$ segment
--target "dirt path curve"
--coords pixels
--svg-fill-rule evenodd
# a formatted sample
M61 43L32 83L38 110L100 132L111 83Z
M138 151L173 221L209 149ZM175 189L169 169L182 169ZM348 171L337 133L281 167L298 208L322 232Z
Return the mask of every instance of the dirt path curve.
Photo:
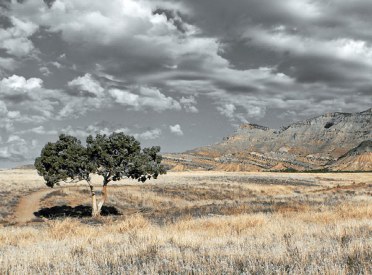
M22 197L19 201L14 214L14 222L21 224L27 223L35 218L34 212L40 210L40 200L48 194L53 192L58 189L47 188L49 189L41 189L29 194ZM79 190L83 188L80 184L75 186L71 186L62 188L64 190ZM121 186L110 186L110 190L121 188L124 188Z
M42 189L25 196L21 198L16 208L14 216L15 216L14 221L17 223L25 223L35 218L34 214L33 213L39 210L40 206L40 201L43 197L52 192L56 190L53 189Z

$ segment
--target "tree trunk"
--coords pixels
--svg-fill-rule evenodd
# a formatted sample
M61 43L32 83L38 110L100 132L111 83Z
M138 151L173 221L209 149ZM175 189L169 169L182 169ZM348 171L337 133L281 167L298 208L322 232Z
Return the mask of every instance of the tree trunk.
M94 186L89 183L90 188L91 192L92 200L92 216L95 217L100 215L100 211L98 211L96 195L95 196Z
M97 200L94 189L94 186L88 181L89 186L91 191L92 201L92 217L96 217L100 216L102 207L105 202L106 202L107 198L107 185L109 181L105 177L103 183L101 201L97 204Z
M107 198L107 183L103 185L102 190L102 195L101 200L98 205L97 210L99 214L97 215L100 215L101 210L104 203L106 202Z

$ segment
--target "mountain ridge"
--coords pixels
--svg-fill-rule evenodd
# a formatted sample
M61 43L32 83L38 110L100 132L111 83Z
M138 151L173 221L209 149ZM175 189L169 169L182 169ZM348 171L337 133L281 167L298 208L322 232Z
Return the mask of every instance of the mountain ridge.
M202 169L223 169L228 163L228 170L233 170L234 164L238 170L269 170L273 167L285 167L300 170L323 169L328 163L337 161L342 156L366 140L372 140L372 108L356 113L346 113L340 112L328 113L301 121L295 122L284 127L279 130L256 124L247 123L241 125L233 134L214 144L189 150L182 154L172 154L165 156L170 166L174 158L178 159L177 166L182 159L187 159L188 163L182 164L187 167L191 164Z

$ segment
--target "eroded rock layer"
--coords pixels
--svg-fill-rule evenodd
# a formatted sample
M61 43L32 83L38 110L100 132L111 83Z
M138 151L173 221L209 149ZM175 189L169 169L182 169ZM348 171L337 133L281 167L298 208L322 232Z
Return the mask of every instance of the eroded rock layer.
M371 170L371 160L370 151L364 152L357 155L346 155L350 153L362 143L372 141L372 108L363 112L357 113L328 113L318 117L295 123L277 130L254 124L244 124L231 136L224 138L222 142L188 151L182 154L170 154L165 156L165 163L178 170L191 170L195 169L206 170L242 171L273 170L277 171L290 169L301 170L327 169L352 171L359 170L367 171Z

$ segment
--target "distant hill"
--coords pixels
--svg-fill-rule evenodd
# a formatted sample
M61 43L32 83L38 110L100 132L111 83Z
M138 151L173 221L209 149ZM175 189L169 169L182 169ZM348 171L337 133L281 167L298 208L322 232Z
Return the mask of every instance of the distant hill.
M18 166L12 169L32 169L30 170L35 169L34 165L32 164L27 164L25 165Z
M372 140L372 108L363 112L357 113L329 113L313 118L291 124L278 130L254 124L244 124L232 135L215 144L194 149L181 154L173 154L165 155L165 162L171 167L177 167L178 170L187 169L241 171L284 170L289 168L299 170L310 170L326 168L331 162L334 169L343 168L335 164L336 161L363 142ZM361 157L360 161L370 162L370 158ZM358 170L358 165L354 167L351 163L348 167L353 170Z

